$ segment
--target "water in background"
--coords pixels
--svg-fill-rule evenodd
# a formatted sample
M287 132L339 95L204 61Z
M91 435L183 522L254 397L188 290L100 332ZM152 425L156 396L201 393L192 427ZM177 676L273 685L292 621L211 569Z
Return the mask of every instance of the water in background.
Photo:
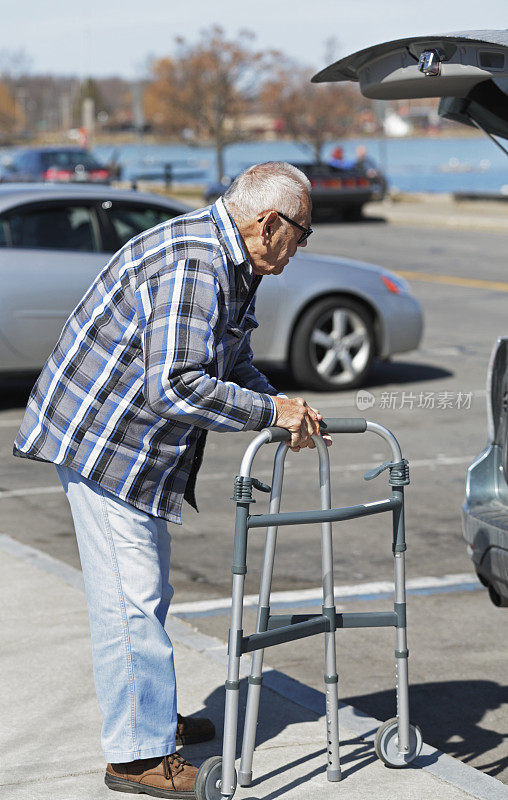
M486 137L475 137L468 138L444 138L358 139L332 143L325 149L325 156L329 155L335 146L341 144L346 158L354 158L357 145L364 145L369 155L387 175L391 187L406 192L446 192L463 191L508 192L508 158ZM205 183L217 180L214 148L179 145L157 145L140 143L114 146L98 146L92 150L101 161L109 161L113 158L123 166L123 179L131 179L140 175L160 175L164 164L171 163L174 179ZM253 142L230 145L225 152L226 173L233 176L249 165L267 160L286 160L292 162L312 162L312 152L296 142Z
M342 147L346 158L354 159L356 147L364 145L368 154L387 175L390 186L405 192L444 192L467 191L508 193L508 157L485 136L474 136L469 138L443 138L357 139L331 143L325 148L324 157L328 157L338 144ZM205 184L217 181L215 153L213 147L197 147L175 144L163 145L139 143L93 147L92 152L103 162L114 160L122 165L122 178L129 180L149 176L161 178L165 164L172 164L173 180ZM270 160L285 160L296 163L313 161L310 149L295 142L269 141L233 144L225 150L225 167L228 175L233 176L252 164ZM0 160L20 148L0 148Z

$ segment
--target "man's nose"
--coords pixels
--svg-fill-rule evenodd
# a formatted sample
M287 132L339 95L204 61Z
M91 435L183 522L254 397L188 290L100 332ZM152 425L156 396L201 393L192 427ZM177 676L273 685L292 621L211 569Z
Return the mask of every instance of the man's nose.
M298 246L299 247L306 247L307 245L307 240L303 240L305 241L299 243Z

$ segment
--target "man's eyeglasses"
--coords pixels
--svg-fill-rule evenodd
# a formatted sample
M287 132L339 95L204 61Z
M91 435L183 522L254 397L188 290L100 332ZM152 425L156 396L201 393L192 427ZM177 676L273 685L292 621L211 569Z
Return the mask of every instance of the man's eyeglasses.
M313 232L313 230L310 226L306 228L282 213L277 211L276 213L282 218L298 229L302 232L297 241L297 245L301 244L308 239ZM265 218L263 217L257 221L261 222Z

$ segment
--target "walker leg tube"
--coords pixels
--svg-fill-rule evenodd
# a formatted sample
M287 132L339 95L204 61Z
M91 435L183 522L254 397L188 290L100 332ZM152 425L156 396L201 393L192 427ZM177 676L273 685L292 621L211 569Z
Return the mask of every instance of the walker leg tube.
M249 679L248 692L241 758L239 774L238 779L240 786L246 787L250 785L252 781L252 766L255 743L261 687L261 677L263 658L263 650L258 650L253 653L252 670Z
M232 797L235 790L235 763L239 692L239 677L241 650L243 603L244 587L246 568L247 528L247 518L249 511L248 503L237 503L234 551L232 601L228 654L228 677L225 685L226 691L221 786L221 794L225 797Z
M400 618L396 630L396 686L398 730L398 749L400 753L407 753L410 747L409 736L409 698L408 675L408 661L406 613L405 570L405 551L406 547L405 538L404 511L404 492L403 487L393 488L393 496L398 495L402 502L400 507L393 512L394 534L394 542L393 546L394 556L395 610Z
M324 677L326 690L327 749L328 757L327 776L329 781L339 781L341 777L339 746L338 698L338 677L336 671L335 631L325 632L325 665L326 673Z
M260 649L253 652L252 664L249 681L241 760L238 779L241 786L250 786L252 779L252 765L260 699L264 650ZM256 632L266 631L269 612L270 595L276 544L277 526L272 526L267 529L265 548L260 585L259 600L256 627ZM284 461L288 448L286 444L281 444L277 450L272 479L272 489L269 507L269 513L279 513L283 478Z
M338 696L338 678L336 668L335 615L332 534L332 527L330 522L323 522L321 526L322 546L323 606L323 613L330 619L330 630L324 633L325 643L325 673L324 677L326 700L327 748L328 758L327 775L328 781L339 781L341 777L339 745ZM319 470L321 501L321 509L331 509L330 475L329 460L327 448L323 441L315 439L319 454Z

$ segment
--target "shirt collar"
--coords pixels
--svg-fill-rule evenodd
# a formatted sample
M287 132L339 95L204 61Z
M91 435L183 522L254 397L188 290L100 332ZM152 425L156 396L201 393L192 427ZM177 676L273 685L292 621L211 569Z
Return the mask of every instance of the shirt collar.
M250 260L245 250L244 244L235 222L229 214L226 208L222 197L219 197L215 203L211 206L211 214L221 233L226 248L231 259L235 265L247 263L250 267Z

